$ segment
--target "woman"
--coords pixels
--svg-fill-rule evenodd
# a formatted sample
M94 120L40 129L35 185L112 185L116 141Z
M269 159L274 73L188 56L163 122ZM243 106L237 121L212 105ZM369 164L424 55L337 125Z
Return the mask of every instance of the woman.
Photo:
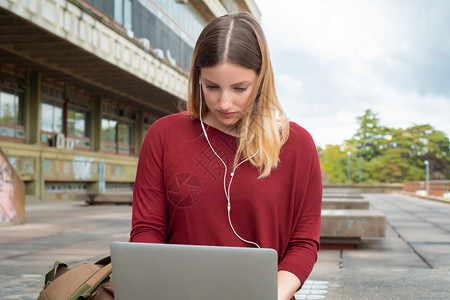
M316 260L319 246L321 202L322 191L320 166L315 145L309 134L300 126L287 120L276 96L272 67L267 45L263 32L257 21L246 12L218 17L205 27L200 35L194 50L190 76L187 111L162 118L152 125L142 146L134 190L131 242L144 242L273 248L277 251L279 264L278 279L278 299L291 299L310 273Z

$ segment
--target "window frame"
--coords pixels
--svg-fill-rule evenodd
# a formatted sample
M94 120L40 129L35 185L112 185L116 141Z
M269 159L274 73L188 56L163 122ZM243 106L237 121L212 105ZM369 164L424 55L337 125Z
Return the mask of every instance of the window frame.
M67 133L66 137L74 140L74 149L77 150L87 150L87 151L91 150L91 128L92 124L91 119L91 115L92 113L90 109L73 103L69 101L67 105L67 110L65 123L67 127L66 131ZM75 135L70 132L69 117L70 111L80 112L84 112L84 136Z
M7 94L13 96L14 108L14 123L3 123L3 120L0 118L0 141L7 141L25 143L25 125L24 110L25 100L26 94L24 90L19 88L10 86L0 85L0 117L3 112L2 101L2 94Z
M105 153L115 154L119 155L134 156L135 154L135 144L134 146L135 138L135 122L131 119L126 117L122 117L118 115L114 115L106 113L102 115L101 124L101 132L102 130L101 139L101 151ZM113 121L116 122L114 129L114 141L110 140L111 139L106 140L105 137L103 123L105 119L109 122ZM124 144L119 141L119 128L121 124L125 124L129 126L128 131L129 129L129 144ZM108 128L113 128L112 126Z

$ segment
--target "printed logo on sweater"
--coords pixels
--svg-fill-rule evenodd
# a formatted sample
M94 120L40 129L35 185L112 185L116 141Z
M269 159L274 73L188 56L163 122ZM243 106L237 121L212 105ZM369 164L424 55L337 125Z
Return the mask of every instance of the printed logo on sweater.
M221 162L212 151L207 144L198 155L194 157L196 166L201 168L203 172L203 175L211 178L214 183L218 179L223 177L224 168ZM228 154L221 148L214 149L229 167L233 162L234 157L230 158Z
M188 208L194 206L198 201L202 192L202 187L201 182L194 174L188 173L180 173L173 176L169 181L167 191L167 196L170 202L174 205L181 208Z

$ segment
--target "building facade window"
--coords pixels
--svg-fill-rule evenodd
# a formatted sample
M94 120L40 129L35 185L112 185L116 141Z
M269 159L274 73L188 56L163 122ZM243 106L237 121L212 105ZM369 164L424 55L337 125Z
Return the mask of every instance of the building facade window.
M112 19L134 35L149 40L151 48L161 50L166 58L188 72L195 41L206 23L190 4L166 0L155 0L151 1L145 0L84 0Z
M74 146L78 148L90 149L90 134L91 130L90 125L91 114L89 110L70 104L69 103L67 111L67 137L74 139Z
M119 4L123 5L123 25L125 29L132 29L132 12L133 10L132 5L132 1L130 0L124 0Z
M133 140L134 134L134 127L132 123L120 122L119 121L117 129L118 143L118 150L119 154L127 154L131 155L134 154L134 138Z
M64 91L56 87L44 84L42 92L42 98L40 106L41 111L40 116L41 143L45 145L51 146L55 146L55 136L58 134L64 134L64 124L64 114L63 116L64 108Z
M55 101L47 100L41 104L41 131L52 133L63 133L63 104Z
M134 142L135 142L134 121L135 117L130 111L123 109L118 109L112 104L104 104L102 107L103 115L101 124L102 130L102 152L126 155L134 155L135 151Z
M54 147L63 147L69 149L86 150L90 150L91 144L90 136L91 136L91 107L89 95L75 93L72 88L63 88L49 84L43 84L42 98L40 107L41 111L40 118L41 144ZM62 139L64 143L57 143L58 135L62 135Z
M168 60L172 60L183 69L188 71L190 67L191 58L196 39L206 24L202 19L189 4L185 4L174 1L157 0L153 1L135 0L133 3L133 18L132 29L135 34L142 38L147 38L150 42L150 46L156 49L161 49Z
M9 91L0 91L0 121L2 124L17 125L22 125L22 122L19 109L20 107L21 98L19 94L11 90Z
M132 155L134 154L134 127L132 123L126 122L121 120L117 120L110 118L102 118L102 149L103 151L117 154Z
M109 152L117 153L117 142L116 138L117 126L117 121L113 119L106 118L102 118L102 124L101 122L102 130L102 150Z
M64 100L65 98L66 119L64 123L66 127L65 131L66 137L73 140L74 148L78 150L90 150L91 146L91 122L92 124L91 116L92 106L91 95L89 94L76 91L73 87L68 87L65 91Z
M198 38L199 34L206 25L205 21L201 18L199 14L187 3L181 3L176 1L158 0L153 0L153 2L169 16L174 21L167 20L168 25L170 26L170 22L174 22L184 30L190 37L194 41ZM143 0L138 1L142 3L150 1Z
M90 4L108 16L113 19L115 11L116 3L123 1L124 0L118 0L120 1L114 0L115 1L109 0L86 0L86 2Z
M67 116L68 135L74 136L77 137L83 137L87 136L86 124L86 120L88 117L88 112L82 109L73 106L69 106Z
M24 92L8 88L0 87L0 139L4 140L19 141L23 142L25 138L24 129L23 104L24 98Z

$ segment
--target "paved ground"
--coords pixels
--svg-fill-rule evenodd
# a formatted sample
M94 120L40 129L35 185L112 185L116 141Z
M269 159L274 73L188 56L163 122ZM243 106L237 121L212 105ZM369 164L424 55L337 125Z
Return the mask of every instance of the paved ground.
M386 215L388 224L386 238L363 241L355 250L320 250L318 262L309 279L296 297L302 299L450 299L450 204L401 195L383 194L365 194L365 198L370 200L372 207L381 210ZM63 201L49 202L27 202L26 224L19 226L0 227L0 299L36 299L43 282L43 276L51 267L55 258L73 265L83 262L92 261L109 254L109 244L113 241L126 241L130 228L131 207L127 205L87 206L80 202Z
M322 289L314 291L317 296L322 293L323 298L315 297L310 294L298 299L450 299L450 204L401 195L383 194L365 194L364 198L370 201L372 208L380 210L386 215L387 221L386 237L382 239L366 240L353 250L319 250L319 259L310 277L311 280L322 281Z
M26 225L14 226L0 228L0 299L36 299L43 285L45 273L53 267L54 260L58 260L68 263L70 267L83 262L94 262L98 259L109 254L109 244L113 241L127 241L131 225L131 206L127 205L93 206L87 206L82 202L62 201L54 202L32 202L26 205Z

